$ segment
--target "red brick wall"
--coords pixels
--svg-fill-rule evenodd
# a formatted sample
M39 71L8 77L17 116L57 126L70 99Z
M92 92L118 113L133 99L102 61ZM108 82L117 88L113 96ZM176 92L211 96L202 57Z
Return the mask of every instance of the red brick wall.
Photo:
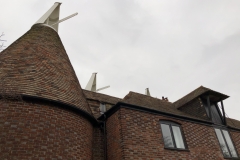
M64 110L55 106L48 104L37 104L20 101L6 101L0 100L0 159L46 159L77 159L88 160L92 159L93 130L92 124L86 119L68 110Z
M107 139L107 156L108 160L120 160L124 159L123 154L123 141L121 131L121 125L120 121L121 117L119 110L112 115L112 116L108 118L106 123Z
M237 150L239 157L240 155L240 132L238 131L230 131L230 134L233 141L235 145L236 150Z
M108 156L110 160L121 159L120 157L124 157L122 159L178 159L183 159L190 160L194 159L203 160L216 160L224 159L219 146L214 130L212 127L189 122L183 121L143 112L124 108L121 108L109 118L107 122L108 140ZM160 126L159 120L170 120L181 124L188 145L189 151L181 151L165 149Z
M104 139L103 130L99 129L101 128L96 127L94 128L93 137L93 160L104 160Z

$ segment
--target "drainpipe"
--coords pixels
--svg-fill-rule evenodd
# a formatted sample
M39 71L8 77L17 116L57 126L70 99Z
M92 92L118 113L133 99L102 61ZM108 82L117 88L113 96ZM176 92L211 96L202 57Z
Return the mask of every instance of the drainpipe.
M103 131L103 141L104 149L103 147L104 151L104 160L107 160L107 142L106 127L106 120L107 118L105 114L106 110L102 111L101 110L101 106L100 109L100 113L103 114L103 118L104 117L102 121L100 122L102 123L101 128ZM98 100L98 101L100 104L100 105L105 103L103 102Z
M103 128L104 140L104 160L107 160L107 141L106 128L106 115L104 114L103 124Z

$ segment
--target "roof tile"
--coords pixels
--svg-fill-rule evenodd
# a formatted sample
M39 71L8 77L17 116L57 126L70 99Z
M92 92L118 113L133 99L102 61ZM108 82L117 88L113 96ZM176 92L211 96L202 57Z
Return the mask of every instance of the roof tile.
M143 107L163 112L168 113L175 115L177 115L194 119L203 121L207 121L204 119L203 119L196 117L190 115L183 112L182 112L174 107L173 103L169 102L165 100L163 100L149 96L133 92L129 92L129 94L125 96L122 102L126 103Z
M35 24L31 29L3 51L0 53L0 95L26 95L39 97L62 102L68 104L73 105L91 114L92 114L75 73L70 61L59 36L55 30L50 27L39 24Z
M122 100L123 99L111 96L104 94L91 91L85 90L83 90L83 92L86 98L89 99L95 100L106 103L113 104L113 105Z

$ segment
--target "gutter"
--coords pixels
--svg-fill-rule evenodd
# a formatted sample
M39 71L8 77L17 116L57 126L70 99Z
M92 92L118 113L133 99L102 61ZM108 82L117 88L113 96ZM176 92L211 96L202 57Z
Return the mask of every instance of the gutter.
M107 118L111 116L113 114L118 110L121 108L124 108L136 110L153 114L161 115L166 116L183 120L188 121L199 123L207 125L212 125L213 123L209 121L199 120L201 119L196 119L188 117L185 117L180 115L176 115L171 113L167 113L165 112L159 111L152 109L147 108L139 106L126 103L122 102L118 102L118 103L106 112L105 112L104 116L105 114ZM103 120L103 115L99 117L98 120Z
M104 113L104 117L103 115L98 118L98 120L102 120L107 121L105 120L121 108L125 108L133 110L135 110L147 113L153 114L160 115L171 118L182 120L189 122L195 123L208 126L213 126L214 124L213 122L201 120L200 119L196 119L189 117L185 117L180 115L176 115L171 113L168 113L147 108L139 106L126 103L122 102L118 102L116 105L111 108L106 112ZM237 131L240 131L240 128L233 127L229 126L227 126L229 129Z
M55 105L54 107L58 107L75 112L75 113L79 114L91 122L93 126L98 126L99 124L98 122L92 115L85 111L73 105L69 104L59 101L49 99L35 96L25 95L21 95L22 99L26 101L31 101L31 102L33 101L37 103L49 103Z
M236 131L240 131L240 129L238 128L233 127L229 126L226 126L230 129Z

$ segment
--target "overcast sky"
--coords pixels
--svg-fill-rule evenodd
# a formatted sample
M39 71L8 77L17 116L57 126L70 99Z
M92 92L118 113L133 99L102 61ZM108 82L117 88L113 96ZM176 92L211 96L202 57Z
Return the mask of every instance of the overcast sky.
M59 34L81 84L84 89L93 72L98 72L98 88L111 84L111 88L101 91L102 93L122 98L130 91L132 91L144 94L146 88L150 88L151 96L160 98L163 96L168 97L171 102L176 101L201 85L230 96L224 103L226 112L229 117L240 120L240 48L240 0L176 0L178 1L170 0L106 0L102 1L96 0L62 0L60 18L63 18L78 11L79 15L64 22L59 25ZM4 44L8 46L30 29L33 24L56 2L52 0L42 1L44 0L1 0L0 32L5 32L4 38L8 41Z

